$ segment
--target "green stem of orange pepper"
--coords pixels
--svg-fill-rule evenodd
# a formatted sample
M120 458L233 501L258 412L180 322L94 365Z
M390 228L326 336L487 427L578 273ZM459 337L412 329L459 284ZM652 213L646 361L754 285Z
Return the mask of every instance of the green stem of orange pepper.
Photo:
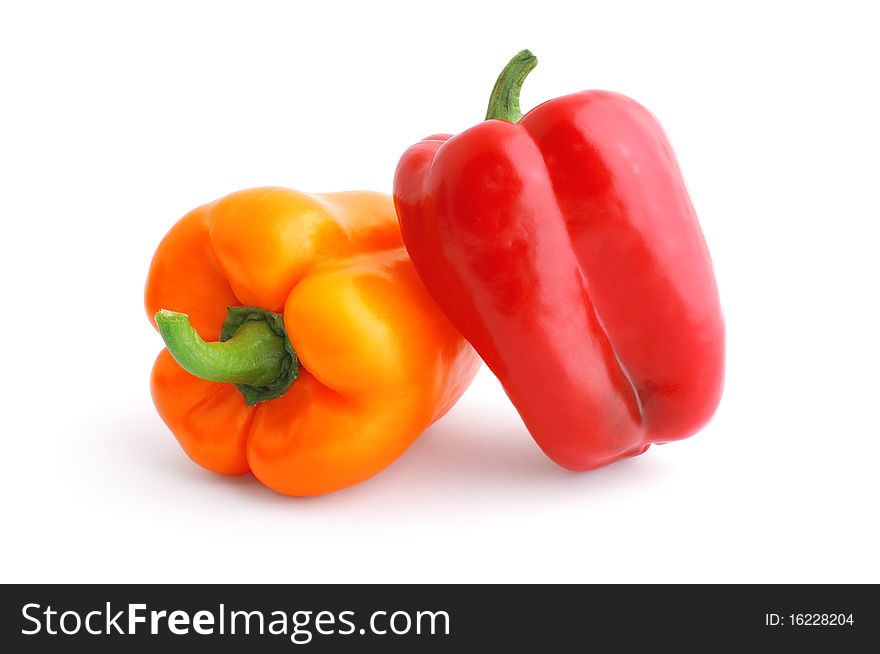
M187 315L162 309L155 316L156 324L170 354L184 370L203 380L236 384L249 405L281 396L298 376L299 366L297 357L286 335L280 315L251 307L231 307L218 342L206 342L193 328Z

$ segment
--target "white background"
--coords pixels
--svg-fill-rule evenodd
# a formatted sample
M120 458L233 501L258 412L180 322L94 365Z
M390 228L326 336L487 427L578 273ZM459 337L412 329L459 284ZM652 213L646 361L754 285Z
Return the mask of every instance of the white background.
M880 432L877 425L880 151L877 22L866 3L717 3L451 2L415 3L3 3L0 15L0 282L2 286L2 437L0 581L309 581L880 582L878 519ZM557 468L536 448L495 380L484 369L462 401L387 471L355 488L310 501L279 496L249 478L222 479L190 463L155 413L148 392L148 372L161 343L142 310L142 290L152 252L165 231L187 210L243 187L276 184L312 191L389 188L397 158L410 143L432 133L460 131L482 119L491 85L508 58L527 46L541 61L522 91L523 108L584 87L616 90L636 98L659 116L677 152L715 261L728 327L728 376L723 403L711 424L696 437L589 474L573 474Z

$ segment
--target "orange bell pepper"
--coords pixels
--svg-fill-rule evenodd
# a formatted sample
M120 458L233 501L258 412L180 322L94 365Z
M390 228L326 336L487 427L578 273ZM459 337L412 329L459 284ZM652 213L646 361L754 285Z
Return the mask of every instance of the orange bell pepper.
M426 292L403 247L392 199L380 193L359 192L312 195L281 188L262 188L238 192L190 212L173 227L160 244L150 268L145 295L146 310L168 346L156 359L152 376L152 395L159 413L191 459L214 472L232 475L251 472L265 485L283 494L305 496L335 491L371 477L397 459L426 427L443 415L465 391L480 363L474 352L443 315Z

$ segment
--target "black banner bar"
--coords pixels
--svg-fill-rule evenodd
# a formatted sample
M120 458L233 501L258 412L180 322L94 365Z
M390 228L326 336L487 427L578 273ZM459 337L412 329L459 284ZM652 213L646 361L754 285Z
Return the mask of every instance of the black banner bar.
M81 647L90 652L118 652L135 645L170 653L208 647L213 652L361 651L365 648L391 652L434 652L479 645L514 648L518 651L596 650L598 642L610 644L615 652L650 643L680 650L714 651L716 645L784 647L807 645L845 652L859 643L880 642L880 604L877 585L253 585L2 585L0 645L5 652L49 652Z

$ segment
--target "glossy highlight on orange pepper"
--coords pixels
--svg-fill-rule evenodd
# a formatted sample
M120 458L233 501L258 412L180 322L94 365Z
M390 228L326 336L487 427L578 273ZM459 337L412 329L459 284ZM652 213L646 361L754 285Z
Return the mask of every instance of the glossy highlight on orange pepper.
M145 295L146 311L169 345L156 359L151 382L153 399L160 415L191 459L214 472L231 475L251 472L265 485L285 495L308 496L331 492L368 479L398 458L427 426L447 412L468 386L480 363L475 353L436 306L419 279L403 246L391 197L373 192L310 194L274 187L240 191L190 212L173 227L160 244L150 268ZM215 344L235 316L233 331Z

